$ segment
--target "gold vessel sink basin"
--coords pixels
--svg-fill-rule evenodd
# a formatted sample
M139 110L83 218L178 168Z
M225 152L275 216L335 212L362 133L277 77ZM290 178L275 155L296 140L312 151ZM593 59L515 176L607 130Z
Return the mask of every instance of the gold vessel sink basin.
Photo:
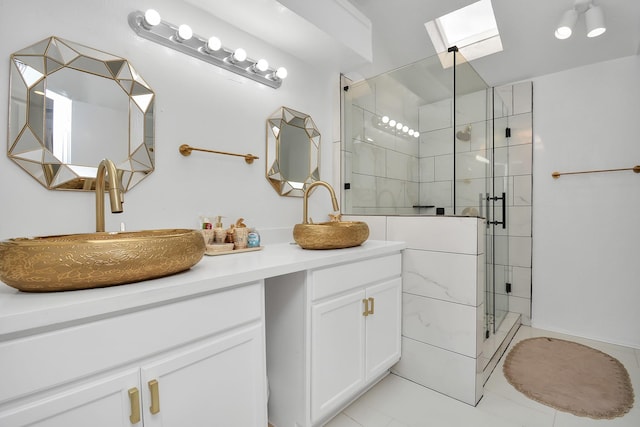
M10 286L25 292L48 292L96 288L136 282L174 274L189 269L201 260L205 251L204 239L199 231L186 229L160 229L129 232L108 233L104 232L10 239L0 242L0 280Z
M367 240L369 233L368 225L364 222L358 221L334 221L311 224L296 224L293 231L294 239L296 243L305 249L336 249L352 247L360 245Z

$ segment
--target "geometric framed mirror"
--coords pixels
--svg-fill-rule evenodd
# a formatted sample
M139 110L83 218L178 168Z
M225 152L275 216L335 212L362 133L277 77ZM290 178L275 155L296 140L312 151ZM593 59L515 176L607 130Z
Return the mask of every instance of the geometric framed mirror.
M55 37L50 37L11 55L8 156L31 176L48 189L90 191L94 190L98 164L106 157L115 163L124 191L129 190L154 170L154 110L155 94L127 60L89 47Z
M302 197L307 187L312 183L319 180L320 160L320 148L321 136L311 116L286 107L281 107L267 119L267 144L266 177L278 194L286 196Z

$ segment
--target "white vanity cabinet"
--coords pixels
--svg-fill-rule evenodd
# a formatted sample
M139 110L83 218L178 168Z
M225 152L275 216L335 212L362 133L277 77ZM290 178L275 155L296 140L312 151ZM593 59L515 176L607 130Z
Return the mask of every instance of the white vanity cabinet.
M320 425L333 416L386 374L391 366L400 359L401 315L401 253L393 254L275 277L266 280L267 364L270 388L269 420L275 427L314 426Z
M266 372L264 346L264 286L262 280L208 294L179 299L150 307L55 328L0 341L0 425L4 427L25 426L69 427L82 426L153 426L174 427L212 425L227 426L267 426L266 389Z

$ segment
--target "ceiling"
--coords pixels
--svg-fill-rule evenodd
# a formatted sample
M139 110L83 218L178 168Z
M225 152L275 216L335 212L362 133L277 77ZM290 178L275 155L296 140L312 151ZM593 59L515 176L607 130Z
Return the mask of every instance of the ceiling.
M579 20L570 39L559 40L554 37L554 30L563 12L573 6L575 0L491 0L503 46L503 51L471 62L472 66L490 86L498 86L593 63L640 54L640 0L594 0L595 4L603 9L607 30L602 36L587 39L583 16ZM433 55L435 51L423 24L477 0L396 0L392 1L370 0L348 0L371 20L373 28L374 64L377 56L385 56L390 70Z
M297 0L182 0L190 5L207 12L317 67L329 67L354 76L370 77L432 56L436 53L423 24L477 0L333 0L337 3L349 2L370 19L372 26L373 64L368 64L337 40L331 32L324 31L316 18L322 8L326 19L331 19L331 4L311 4ZM604 12L607 31L601 36L591 39L586 37L584 18L579 19L572 37L561 41L554 37L555 28L563 12L573 6L575 0L491 0L504 51L470 62L472 66L489 86L498 86L593 63L640 54L640 0L593 0ZM316 10L306 14L308 19L299 14L304 7Z

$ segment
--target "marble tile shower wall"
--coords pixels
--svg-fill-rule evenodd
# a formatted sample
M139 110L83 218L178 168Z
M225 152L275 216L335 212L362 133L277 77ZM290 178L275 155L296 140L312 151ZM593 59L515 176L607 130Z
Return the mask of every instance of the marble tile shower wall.
M380 96L369 93L364 96L354 95L354 103L345 113L346 123L352 124L345 134L345 158L343 176L351 188L344 193L345 211L357 215L435 214L434 209L413 209L413 205L432 205L445 208L445 214L453 214L453 167L454 157L451 142L456 132L463 131L470 125L470 141L456 140L456 192L458 215L466 207L480 208L480 196L488 191L486 177L489 173L487 163L478 160L478 156L488 158L487 140L493 137L493 128L486 125L486 110L492 98L484 90L458 98L456 109L456 129L453 128L453 105L451 99L416 107L421 136L418 145L414 140L383 132L374 126L376 115L370 111L382 110ZM501 193L506 183L508 188L508 226L506 232L497 229L498 238L508 242L497 247L508 248L508 254L498 254L495 264L503 266L497 272L499 283L512 282L512 291L509 297L510 311L520 313L524 324L530 324L531 289L532 143L532 82L496 87L496 92L505 102L494 110L496 134L494 155L496 160L496 193ZM413 99L403 105L405 117L411 114L407 110ZM511 137L505 137L504 130L508 126L511 130Z
M445 208L445 214L453 215L461 213L467 207L479 209L481 204L478 195L486 193L486 178L490 173L488 164L478 160L486 157L487 140L490 136L491 129L486 124L487 109L490 104L490 98L485 90L457 97L455 108L455 119L456 125L454 130L454 108L452 99L447 99L439 102L421 106L419 111L421 135L421 144L420 157L421 175L420 180L421 186L420 196L421 204ZM454 160L455 162L456 185L457 213L453 211ZM459 133L466 132L469 136L468 140L453 138ZM451 142L455 140L455 157Z
M350 177L350 190L345 192L346 202L353 214L404 214L417 212L411 207L419 202L419 144L415 138L397 135L380 129L375 126L378 116L360 106L353 105L351 112L351 138L347 139L348 143L344 154L348 160L345 164L351 169L344 172L346 177Z

